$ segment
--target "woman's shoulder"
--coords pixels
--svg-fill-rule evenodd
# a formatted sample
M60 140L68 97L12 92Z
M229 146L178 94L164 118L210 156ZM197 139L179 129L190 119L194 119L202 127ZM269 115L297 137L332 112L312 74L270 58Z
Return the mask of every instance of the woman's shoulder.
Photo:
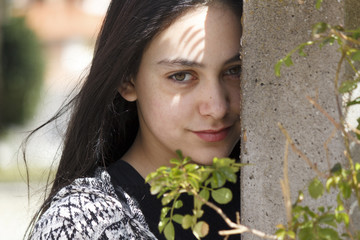
M109 174L104 170L98 169L93 177L76 179L73 183L65 187L58 192L53 199L49 208L40 218L34 227L32 239L123 239L156 239L148 229L147 225L131 200L126 198L122 200L118 198L111 183Z

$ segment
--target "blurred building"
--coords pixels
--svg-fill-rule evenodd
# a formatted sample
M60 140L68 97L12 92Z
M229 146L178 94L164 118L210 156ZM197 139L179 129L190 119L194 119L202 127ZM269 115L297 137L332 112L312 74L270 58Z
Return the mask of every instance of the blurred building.
M20 14L25 14L30 27L33 28L43 43L45 52L48 59L47 81L58 81L60 76L65 74L82 71L89 63L92 55L93 47L105 13L110 0L20 0L16 0L17 4L14 4L14 10Z

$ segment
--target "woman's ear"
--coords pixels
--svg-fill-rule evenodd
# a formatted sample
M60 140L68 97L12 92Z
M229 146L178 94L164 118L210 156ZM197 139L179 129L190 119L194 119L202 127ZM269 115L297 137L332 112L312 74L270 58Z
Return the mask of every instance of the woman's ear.
M130 102L136 101L137 100L137 96L133 79L131 81L127 81L123 83L118 87L118 91L122 97L126 100Z

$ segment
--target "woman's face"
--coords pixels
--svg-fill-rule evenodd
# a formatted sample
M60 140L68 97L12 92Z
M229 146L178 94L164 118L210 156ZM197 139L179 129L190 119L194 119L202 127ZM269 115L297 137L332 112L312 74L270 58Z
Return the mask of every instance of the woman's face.
M154 38L144 52L137 76L126 91L121 92L125 99L137 101L137 105L140 127L138 135L133 146L137 152L141 152L146 156L166 164L174 156L177 149L181 150L185 156L189 156L198 164L211 164L213 157L225 157L229 155L239 139L240 131L239 115L240 109L240 76L241 64L239 58L239 51L241 32L240 20L230 9L218 4L208 6L201 6L187 12Z

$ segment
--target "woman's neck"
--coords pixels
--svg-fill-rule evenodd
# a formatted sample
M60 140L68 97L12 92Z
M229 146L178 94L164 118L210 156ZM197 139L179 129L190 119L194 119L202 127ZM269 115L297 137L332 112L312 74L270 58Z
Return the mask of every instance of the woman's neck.
M170 154L165 154L157 150L158 148L155 146L150 146L144 143L141 138L140 134L138 134L133 144L127 152L123 156L121 159L127 162L145 179L148 174L155 171L161 166L169 166L170 164L169 162L171 158L176 157L175 152L174 154L168 153Z

